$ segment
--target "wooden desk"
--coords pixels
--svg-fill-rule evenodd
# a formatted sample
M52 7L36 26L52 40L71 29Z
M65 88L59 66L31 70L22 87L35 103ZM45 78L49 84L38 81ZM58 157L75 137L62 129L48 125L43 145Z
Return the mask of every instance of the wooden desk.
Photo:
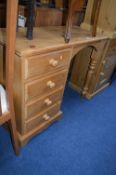
M73 29L71 41L69 44L65 44L63 36L65 31L63 27L50 27L46 28L34 28L34 38L31 42L25 38L25 29L21 29L17 35L16 49L15 54L15 69L14 92L14 98L16 117L20 144L23 145L33 136L49 126L50 124L59 119L62 113L60 110L63 94L71 61L76 54L81 50L88 47L92 47L91 59L87 73L83 91L82 90L83 95L88 95L95 91L97 82L99 78L100 69L104 61L105 51L107 47L109 41L107 37L103 36L99 36L95 38L92 38L89 33L75 26ZM0 34L0 73L0 80L3 84L4 78L2 73L3 71L4 64L3 57L4 59L5 39L5 30L1 29Z

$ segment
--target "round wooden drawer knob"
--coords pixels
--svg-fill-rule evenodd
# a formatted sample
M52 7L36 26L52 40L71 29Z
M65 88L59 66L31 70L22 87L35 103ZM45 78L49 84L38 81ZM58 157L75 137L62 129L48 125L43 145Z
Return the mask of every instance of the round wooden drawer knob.
M49 81L48 80L47 85L49 88L54 88L55 87L55 83L51 81Z
M60 57L60 60L64 59L63 58L62 54Z
M58 65L58 61L53 59L52 58L49 62L50 65L54 67L56 67Z
M49 99L47 99L44 101L47 106L48 106L52 105L52 101Z
M101 72L100 75L103 76L105 75L104 72Z
M46 122L47 121L50 119L50 115L49 117L46 113L45 115L44 113L43 118Z
M104 65L106 63L105 59L102 63Z

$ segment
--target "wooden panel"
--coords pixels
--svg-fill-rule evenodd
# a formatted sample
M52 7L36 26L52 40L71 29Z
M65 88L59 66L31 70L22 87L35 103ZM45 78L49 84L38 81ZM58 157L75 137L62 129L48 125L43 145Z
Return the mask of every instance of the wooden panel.
M116 1L114 0L102 0L102 4L101 5L99 18L98 22L98 26L97 30L99 35L99 33L103 34L103 33L108 35L109 36L116 36L116 18L115 20L116 12ZM82 28L91 30L91 17L92 9L94 1L95 0L89 0L87 6L87 8L85 16L84 23L82 24Z
M47 122L52 118L59 112L60 108L60 103L59 103L55 105L51 108L43 113L42 113L34 118L31 119L27 121L26 121L25 125L26 123L26 132L27 132L35 128L43 123L46 123Z
M43 74L47 73L46 74L50 73L48 72L56 71L58 67L59 68L60 68L69 64L70 62L70 50L65 50L61 52L54 52L51 54L52 53L45 55L37 56L25 59L25 78L28 79L26 78L31 78L31 77Z
M102 88L106 86L106 88L109 83L110 85L112 75L116 66L116 49L115 51L116 43L116 39L111 39L110 43L109 41L109 46L107 50L107 52L105 56L105 58L102 62L102 66L103 65L100 73L99 74L99 79L97 83L96 90L99 91L99 89L104 89Z
M108 83L110 83L112 74L114 69L110 68L112 69L108 69L108 71L104 73L102 71L99 79L99 80L96 87L96 90L100 90L98 89L103 88L101 87Z
M112 75L116 66L116 54L115 54L111 56L108 56L106 59L105 65L103 67L102 71L100 73L100 77L98 82L97 85L96 89L98 90L100 88L105 84L110 82L111 80Z
M50 94L52 95L46 96L47 97L40 99L36 99L38 100L31 102L33 103L28 103L30 104L26 105L25 111L26 115L25 113L26 119L27 119L31 118L37 115L45 110L49 109L49 108L59 101L63 100L62 99L63 94L64 90L65 89L60 89L58 90L54 93Z
M108 50L108 54L112 54L112 52L116 52L116 37L114 40L113 38L110 42L109 49Z
M71 76L70 80L71 84L75 84L76 85L81 89L83 89L84 83L85 83L86 75L87 73L90 60L90 56L92 52L93 49L90 47L88 47L84 49L78 53L75 57L74 63L73 64Z
M107 69L112 66L115 67L116 65L116 52L114 53L113 53L106 57L106 62L104 68Z
M22 72L23 67L22 65L21 58L15 54L14 70L15 71L14 78L14 92L13 90L14 96L14 100L15 112L16 116L17 128L20 133L22 133L24 129L24 109L25 111L24 106L24 84L22 80L23 78L23 70Z
M67 70L63 70L65 71L58 72L57 74L53 74L53 75L43 79L36 80L30 83L27 83L25 87L25 95L26 93L25 99L26 101L31 100L34 98L39 98L37 97L45 96L53 92L59 88L64 86L65 84L66 79L67 75Z
M41 26L61 26L62 24L62 18L63 14L62 11L58 10L59 9L45 8L37 8L36 14L35 25L36 27Z

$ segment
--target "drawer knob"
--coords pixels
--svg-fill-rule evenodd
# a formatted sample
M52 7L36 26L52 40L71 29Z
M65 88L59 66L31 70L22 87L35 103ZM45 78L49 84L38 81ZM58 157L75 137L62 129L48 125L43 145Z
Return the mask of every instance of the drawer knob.
M45 101L44 101L47 106L48 106L52 105L52 101L49 99L45 99Z
M105 75L104 72L101 72L100 75L103 76Z
M105 60L102 62L103 66L106 62L106 60Z
M55 87L55 83L51 81L49 81L48 80L47 85L49 88L54 88Z
M44 113L43 118L46 122L47 121L50 119L50 115L49 117L46 113L45 115Z
M52 58L49 62L50 65L54 67L56 67L58 65L58 61L53 59Z
M64 59L63 58L62 54L60 57L60 60Z

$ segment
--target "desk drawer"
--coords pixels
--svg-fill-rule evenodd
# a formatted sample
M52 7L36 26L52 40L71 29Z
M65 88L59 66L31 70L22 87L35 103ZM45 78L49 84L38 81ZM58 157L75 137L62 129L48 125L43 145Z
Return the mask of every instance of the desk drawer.
M55 52L51 53L46 55L36 56L29 58L25 59L25 79L26 79L30 78L34 76L38 76L42 74L48 74L49 72L56 71L56 69L64 66L69 65L70 61L70 50L63 50L65 51Z
M112 66L114 66L115 68L116 64L116 53L113 53L109 56L107 56L106 61L104 68L106 68L106 69Z
M40 114L40 115L37 116L27 121L26 121L25 125L26 123L26 132L28 132L33 129L37 127L39 127L39 125L40 125L51 120L51 118L52 118L59 112L60 108L60 103L59 103L55 105L51 108L45 112Z
M108 54L111 54L112 52L116 52L116 39L112 39L110 42L109 49L108 50Z
M31 118L48 109L52 106L56 104L54 103L58 103L57 102L62 100L62 96L63 96L64 89L62 89L64 88L60 89L48 96L46 96L46 97L35 101L27 105L26 106L26 116L25 114L27 121L30 117Z
M64 87L67 76L67 70L64 70L59 72L55 74L53 74L53 75L43 79L36 80L31 83L27 83L25 86L25 101L28 101L34 99L32 98L36 98L45 97L45 96L50 94L56 90L60 88L63 88Z
M110 67L109 69L104 70L104 72L101 72L100 75L99 81L98 81L96 89L99 89L100 88L107 83L109 83L111 79L112 74L114 70L114 67Z

